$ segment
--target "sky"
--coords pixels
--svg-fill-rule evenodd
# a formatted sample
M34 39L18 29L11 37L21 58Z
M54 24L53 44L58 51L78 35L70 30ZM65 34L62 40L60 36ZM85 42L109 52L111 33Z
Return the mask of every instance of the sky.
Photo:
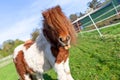
M60 5L62 9L62 10L68 18L70 14L75 13L83 12L84 13L88 7L87 4L87 3L92 0L1 0L0 3L0 43L1 45L4 41L9 40L13 40L17 39L24 40L24 41L30 39L30 35L33 31L34 30L37 28L41 28L42 26L42 19L43 19L41 14L42 12L43 11L49 8L53 7L57 5Z

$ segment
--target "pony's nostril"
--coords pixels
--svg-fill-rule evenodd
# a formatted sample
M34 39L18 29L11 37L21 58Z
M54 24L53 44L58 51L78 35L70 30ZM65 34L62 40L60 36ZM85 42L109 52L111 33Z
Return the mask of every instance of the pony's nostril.
M67 36L66 40L68 40L66 41L70 40L70 36Z
M64 45L67 46L68 46L68 44Z

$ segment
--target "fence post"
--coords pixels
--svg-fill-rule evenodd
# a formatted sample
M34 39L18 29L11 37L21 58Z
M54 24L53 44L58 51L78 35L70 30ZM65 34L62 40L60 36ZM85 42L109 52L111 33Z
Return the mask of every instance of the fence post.
M92 22L98 32L101 38L103 36L95 23L92 18L90 14L88 12L88 15Z
M116 14L120 14L119 13L113 1L112 0L112 4L116 12Z

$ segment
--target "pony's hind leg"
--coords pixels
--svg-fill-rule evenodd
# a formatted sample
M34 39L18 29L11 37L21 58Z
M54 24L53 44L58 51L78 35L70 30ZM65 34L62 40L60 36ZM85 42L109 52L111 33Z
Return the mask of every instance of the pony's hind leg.
M37 80L36 75L30 75L31 80Z
M38 73L36 75L37 80L44 80L43 75L44 74Z
M37 79L33 79L27 74L22 75L24 76L19 76L21 77L17 80L35 80Z
M25 74L25 76L24 74L25 80L33 80L31 79L29 74Z
M38 80L36 77L36 75L26 74L24 74L24 79L17 79L20 80Z

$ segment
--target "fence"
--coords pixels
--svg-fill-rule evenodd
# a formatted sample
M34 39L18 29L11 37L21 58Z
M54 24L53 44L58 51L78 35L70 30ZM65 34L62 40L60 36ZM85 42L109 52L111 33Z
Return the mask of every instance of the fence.
M4 58L0 59L0 68L7 65L12 62L12 55L10 55Z
M119 3L120 5L120 0L112 0L104 6L97 9L91 12L80 18L79 18L72 23L79 28L81 25L82 27L83 28L87 28L91 26L94 26L99 33L101 37L102 35L100 31L99 31L98 27L103 26L105 26L105 24L103 25L95 25L98 24L104 21L109 19L118 15L120 16L119 14L120 10L120 6ZM112 24L112 21L109 21L110 24ZM76 25L76 24L80 24L80 25Z

